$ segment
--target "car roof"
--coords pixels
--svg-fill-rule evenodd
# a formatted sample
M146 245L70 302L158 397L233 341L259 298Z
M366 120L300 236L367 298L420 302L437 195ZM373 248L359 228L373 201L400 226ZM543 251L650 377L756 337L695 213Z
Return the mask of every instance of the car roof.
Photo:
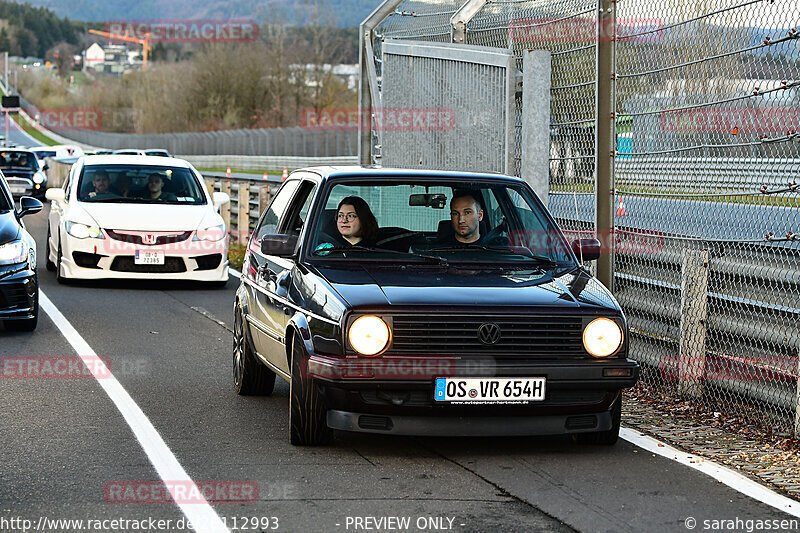
M168 166L190 168L190 164L184 160L176 158L156 156L136 155L102 154L104 155L95 155L83 156L85 166L102 165L139 165Z
M322 166L305 168L300 170L311 172L319 175L323 178L356 177L365 177L390 180L400 177L408 177L454 179L505 180L524 181L517 177L498 173L467 171L458 171L426 169L409 169L351 165L353 166Z

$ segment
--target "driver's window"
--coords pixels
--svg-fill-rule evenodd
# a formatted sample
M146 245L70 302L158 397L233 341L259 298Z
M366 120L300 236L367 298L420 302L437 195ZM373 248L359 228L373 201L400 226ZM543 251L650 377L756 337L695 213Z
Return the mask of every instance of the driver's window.
M298 180L292 180L286 182L277 194L271 203L261 220L256 234L256 238L259 242L265 235L277 233L278 224L285 213L296 190L301 181Z
M281 229L281 233L292 235L299 235L304 225L313 200L316 185L312 182L308 181L304 181L295 197L291 208L287 210L284 216L285 220L282 220L279 226Z

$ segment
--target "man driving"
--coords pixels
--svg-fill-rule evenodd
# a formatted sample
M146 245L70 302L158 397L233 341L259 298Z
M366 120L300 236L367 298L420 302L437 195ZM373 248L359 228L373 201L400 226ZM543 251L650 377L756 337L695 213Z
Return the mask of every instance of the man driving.
M484 212L478 200L473 192L466 190L456 190L450 204L450 212L451 220L454 232L454 240L453 244L481 244L480 223L483 220Z

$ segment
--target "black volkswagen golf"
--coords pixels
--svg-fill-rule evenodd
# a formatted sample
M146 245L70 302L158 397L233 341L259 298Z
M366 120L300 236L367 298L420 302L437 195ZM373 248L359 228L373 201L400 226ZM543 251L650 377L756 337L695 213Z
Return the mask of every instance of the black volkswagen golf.
M0 172L0 319L6 330L31 331L35 329L38 321L38 278L36 268L36 248L34 239L25 229L21 222L23 216L41 211L43 205L39 200L28 197L21 197L19 211L16 210L9 188L4 176Z
M600 243L592 238L568 242L528 184L517 178L490 174L353 167L301 169L293 173L274 197L248 242L240 286L236 292L233 361L234 389L240 394L271 394L277 375L290 382L289 434L292 444L311 445L329 442L334 429L377 433L452 436L573 434L579 441L613 444L619 436L622 389L635 385L640 368L628 357L628 327L615 297L581 265L600 256Z

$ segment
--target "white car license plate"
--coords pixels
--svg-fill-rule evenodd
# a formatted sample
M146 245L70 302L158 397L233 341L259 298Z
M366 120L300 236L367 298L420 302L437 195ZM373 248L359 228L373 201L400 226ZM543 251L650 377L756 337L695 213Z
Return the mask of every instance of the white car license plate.
M10 192L13 194L24 194L26 191L26 187L22 186L9 185Z
M163 265L165 262L165 256L163 251L141 250L136 250L135 257L135 264L140 265Z
M542 401L545 397L545 378L437 378L434 396L436 401L451 402L481 402L502 403L528 401Z

